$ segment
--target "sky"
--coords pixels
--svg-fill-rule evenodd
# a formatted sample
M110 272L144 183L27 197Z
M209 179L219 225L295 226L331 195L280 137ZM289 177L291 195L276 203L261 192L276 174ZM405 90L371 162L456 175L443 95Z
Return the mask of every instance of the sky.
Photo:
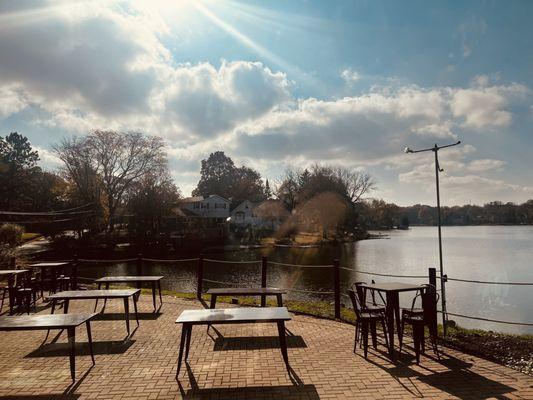
M51 148L64 137L83 135L95 129L143 132L165 138L172 176L184 195L189 195L199 179L200 160L221 149L238 164L253 167L274 186L288 167L304 168L318 162L355 168L373 175L377 188L369 195L402 205L435 203L433 153L404 154L405 146L417 149L462 141L460 145L440 152L442 201L446 205L483 204L493 200L519 202L533 198L531 173L533 148L533 30L531 1L315 1L161 0L139 1L51 1L1 0L0 9L0 135L15 131L27 136L40 155L42 168L53 171L61 167Z

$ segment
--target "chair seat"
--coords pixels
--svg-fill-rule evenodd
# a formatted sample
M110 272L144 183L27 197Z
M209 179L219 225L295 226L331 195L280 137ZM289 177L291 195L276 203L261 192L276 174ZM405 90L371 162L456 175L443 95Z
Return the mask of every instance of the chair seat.
M413 315L408 315L404 314L403 316L403 320L408 323L413 324L424 324L425 322L423 315L417 315L411 314Z
M360 315L359 319L364 320L373 320L378 321L383 318L383 316L382 314L367 312L362 312Z
M367 305L364 309L364 312L377 313L384 313L386 309L384 306L371 305Z
M402 314L413 315L425 314L423 308L402 308Z

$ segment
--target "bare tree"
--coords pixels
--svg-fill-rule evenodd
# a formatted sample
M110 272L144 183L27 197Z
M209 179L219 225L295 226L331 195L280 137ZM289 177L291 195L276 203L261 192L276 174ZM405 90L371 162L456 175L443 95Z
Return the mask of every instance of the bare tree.
M113 230L114 226L113 221L127 191L135 182L151 171L155 171L166 165L166 156L164 150L164 143L161 138L144 135L140 133L124 133L113 131L95 130L84 138L65 140L54 148L55 152L65 165L65 170L78 187L90 191L93 185L101 190L104 196L104 203L107 209L106 224L109 231Z

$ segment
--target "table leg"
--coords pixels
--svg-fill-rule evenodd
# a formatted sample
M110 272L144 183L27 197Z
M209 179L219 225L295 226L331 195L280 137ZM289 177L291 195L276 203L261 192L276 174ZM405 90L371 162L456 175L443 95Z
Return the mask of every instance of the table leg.
M138 327L139 325L138 311L137 304L137 298L134 294L132 297L132 298L134 306L134 310L137 324Z
M188 358L190 346L190 344L192 333L192 325L189 325L186 334L186 339L185 356L185 360L189 359Z
M124 299L124 307L126 326L128 335L130 335L130 331L129 316L129 300L126 296Z
M215 309L216 305L217 295L213 294L211 294L210 305L210 309Z
M277 294L276 297L277 297L277 301L278 307L283 307L283 305L282 294Z
M176 377L179 374L182 362L182 359L185 341L186 336L188 328L188 324L183 324L182 326L182 330L180 344L178 362L177 372Z
M9 314L12 315L15 302L15 292L14 288L15 280L14 276L10 275L8 278L8 287L9 307Z
M104 305L102 311L105 309L107 301L107 298L104 298ZM106 283L106 285L105 290L109 290L109 288L110 284L108 283Z
M51 310L51 314L54 314L56 305L56 301L54 298L52 301Z
M70 351L69 357L70 359L70 367L71 377L74 382L75 380L75 329L74 327L70 327L68 328L67 329L68 336L68 340Z
M65 299L63 305L64 310L64 314L67 314L68 313L69 305L70 300L69 299Z
M93 312L96 312L97 307L99 300L97 297L95 300L95 304ZM100 281L98 284L98 290L101 290L101 286L102 284Z
M286 339L285 326L284 321L279 321L281 322L277 322L280 345L283 358L286 365L287 371L290 371L290 368L288 358L287 344Z
M162 298L161 283L159 280L157 283L159 293L160 303L162 306Z
M93 348L92 336L91 332L90 321L86 321L87 333L89 346L90 352L91 357L93 365L95 365L95 362Z
M394 323L395 303L399 301L398 293L392 292L386 292L386 319L387 327L389 338L389 353L391 358L395 357L394 356Z
M153 302L154 312L155 312L157 307L156 306L156 286L155 282L152 282L152 294Z

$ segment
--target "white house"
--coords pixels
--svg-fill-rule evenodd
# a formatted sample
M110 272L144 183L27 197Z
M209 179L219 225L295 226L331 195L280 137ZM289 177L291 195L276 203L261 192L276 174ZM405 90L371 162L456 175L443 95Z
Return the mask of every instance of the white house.
M248 200L245 200L232 210L230 214L231 216L231 223L238 224L249 225L247 224L255 225L255 219L253 213L253 209L255 208L255 204Z
M181 208L190 211L196 215L206 218L213 218L217 219L221 222L225 221L230 215L230 201L218 195L211 195L207 197L199 196L186 198L181 201Z
M239 204L236 208L231 211L231 223L239 225L248 225L259 228L266 228L275 230L279 228L280 226L290 214L288 210L284 206L280 200L269 199L257 204L250 201L246 200Z

